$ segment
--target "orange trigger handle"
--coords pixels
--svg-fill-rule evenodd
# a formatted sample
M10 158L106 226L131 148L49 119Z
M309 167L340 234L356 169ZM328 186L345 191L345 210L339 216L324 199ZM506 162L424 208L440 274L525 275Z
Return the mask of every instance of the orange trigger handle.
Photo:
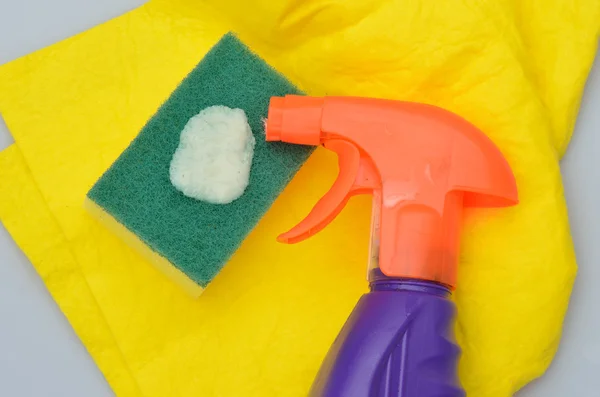
M352 196L356 194L370 193L376 187L377 175L373 175L373 167L369 165L368 161L362 158L359 149L350 142L339 139L333 139L324 143L324 147L337 153L338 157L339 173L337 178L329 191L320 199L306 218L289 231L279 236L278 241L286 243L296 243L302 241L319 232L331 222L341 211Z

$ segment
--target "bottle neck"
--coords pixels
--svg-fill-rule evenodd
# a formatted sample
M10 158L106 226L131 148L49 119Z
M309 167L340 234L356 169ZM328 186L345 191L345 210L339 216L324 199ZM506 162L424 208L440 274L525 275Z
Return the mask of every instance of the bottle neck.
M369 271L369 282L371 292L382 291L405 291L418 292L436 295L443 297L448 297L451 293L450 289L445 285L431 281L405 278L399 278L389 277L382 273L380 269L376 268Z

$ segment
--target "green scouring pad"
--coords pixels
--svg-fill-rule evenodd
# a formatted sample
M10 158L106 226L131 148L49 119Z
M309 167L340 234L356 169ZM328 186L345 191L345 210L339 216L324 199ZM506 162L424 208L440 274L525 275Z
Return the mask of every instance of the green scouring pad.
M130 145L89 191L86 202L87 208L111 229L143 253L156 265L179 282L191 293L197 295L207 286L229 259L311 153L310 147L265 142L263 121L267 116L270 97L291 94L300 94L299 90L252 52L232 34L227 34L212 48L149 121ZM178 146L181 133L188 120L204 109L216 105L244 109L256 142L248 187L240 198L226 205L212 204L187 197L174 188L169 177L170 163Z

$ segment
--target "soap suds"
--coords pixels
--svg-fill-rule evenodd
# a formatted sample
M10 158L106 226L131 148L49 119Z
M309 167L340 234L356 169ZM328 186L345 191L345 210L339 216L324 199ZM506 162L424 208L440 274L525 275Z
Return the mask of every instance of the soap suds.
M170 180L174 187L185 195L193 198L215 204L228 204L240 197L248 186L255 141L245 113L242 109L234 109L224 106L213 106L205 109L188 121L181 134L179 146L176 150L170 165Z

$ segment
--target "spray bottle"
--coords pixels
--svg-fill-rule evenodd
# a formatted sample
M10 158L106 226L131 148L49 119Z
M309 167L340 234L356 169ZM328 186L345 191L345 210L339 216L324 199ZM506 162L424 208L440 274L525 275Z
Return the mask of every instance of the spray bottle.
M311 397L460 397L465 395L456 374L460 348L455 344L452 328L456 308L450 297L455 287L462 213L464 207L504 207L518 203L515 179L507 162L489 138L469 122L446 110L430 105L381 99L348 97L310 97L289 95L271 98L266 128L266 140L320 146L338 153L339 175L329 192L323 196L306 218L277 240L287 243L297 243L319 232L338 215L352 195L372 194L373 203L368 279L371 291L362 296L327 354L310 391Z

